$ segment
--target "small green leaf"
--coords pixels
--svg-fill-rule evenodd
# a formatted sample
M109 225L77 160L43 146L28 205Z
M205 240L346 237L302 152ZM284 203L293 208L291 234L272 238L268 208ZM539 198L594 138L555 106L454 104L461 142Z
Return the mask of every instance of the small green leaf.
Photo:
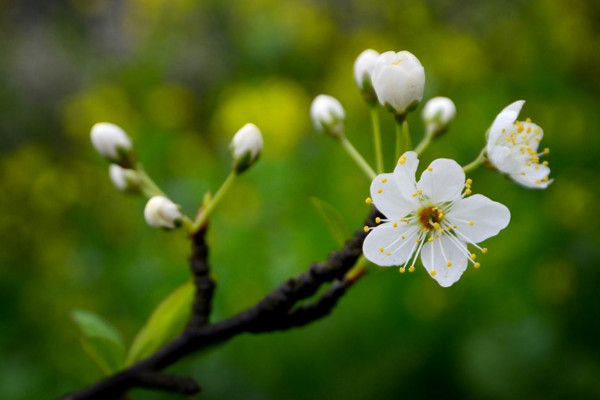
M326 223L327 227L337 244L342 245L348 236L348 228L340 213L333 206L318 198L314 197L310 197L311 202Z
M131 346L125 361L126 367L148 356L174 338L183 331L185 325L190 318L195 289L191 281L189 281L176 289L157 306L146 323L138 333Z
M91 312L80 310L72 310L71 316L79 328L82 334L81 341L82 348L90 357L102 370L107 375L112 373L118 370L122 367L124 359L124 347L119 332L105 320L99 316Z

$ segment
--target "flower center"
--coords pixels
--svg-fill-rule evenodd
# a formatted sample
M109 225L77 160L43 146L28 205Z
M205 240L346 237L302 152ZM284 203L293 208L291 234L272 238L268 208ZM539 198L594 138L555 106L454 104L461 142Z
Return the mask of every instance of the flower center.
M419 210L418 215L419 221L424 230L434 230L438 228L443 219L444 213L437 207L433 206L429 206Z

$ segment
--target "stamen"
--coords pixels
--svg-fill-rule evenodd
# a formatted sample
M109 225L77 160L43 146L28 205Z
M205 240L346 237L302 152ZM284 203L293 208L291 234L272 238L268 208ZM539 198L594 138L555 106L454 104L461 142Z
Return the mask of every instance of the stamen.
M369 197L368 196L365 200L365 203L369 205L372 203L372 199Z

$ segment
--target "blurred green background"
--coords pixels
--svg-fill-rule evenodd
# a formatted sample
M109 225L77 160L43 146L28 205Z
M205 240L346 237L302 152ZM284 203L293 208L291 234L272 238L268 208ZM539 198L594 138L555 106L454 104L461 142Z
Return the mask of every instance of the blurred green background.
M473 189L509 206L513 221L502 234L487 241L481 270L469 269L455 286L443 290L420 268L411 276L376 267L339 303L332 316L307 327L283 333L241 336L202 358L178 365L174 371L194 375L203 386L202 399L305 399L325 398L600 399L599 219L598 215L600 126L600 2L580 0L406 1L146 0L4 1L0 1L0 209L0 399L54 398L100 378L102 373L79 348L79 334L68 313L75 308L95 311L114 323L129 344L157 302L187 279L188 243L183 232L164 233L147 227L143 219L144 199L120 195L108 181L108 166L91 148L88 131L95 121L111 121L127 129L147 170L172 198L192 215L206 190L215 191L231 168L226 144L243 123L256 122L266 138L263 158L239 180L213 217L210 235L212 264L218 282L213 319L221 319L255 303L270 289L337 247L308 198L315 196L337 207L351 230L362 225L369 182L333 141L312 131L308 116L310 101L321 92L340 98L347 111L347 135L371 162L373 157L368 111L352 81L352 62L363 49L412 51L427 70L426 98L442 95L453 98L459 112L450 132L430 147L421 165L443 155L467 164L484 145L484 132L501 109L516 99L527 99L523 114L544 128L554 183L545 191L526 190L485 169L472 172ZM393 124L382 110L388 169L393 151ZM137 391L132 399L175 399L180 397ZM415 142L423 130L417 114L409 118Z

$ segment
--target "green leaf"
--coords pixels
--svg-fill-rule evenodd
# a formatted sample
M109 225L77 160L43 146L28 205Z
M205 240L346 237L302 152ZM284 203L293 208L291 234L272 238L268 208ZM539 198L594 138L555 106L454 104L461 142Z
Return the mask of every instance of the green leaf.
M342 245L348 236L348 228L340 213L333 206L318 198L314 197L310 197L310 200L325 222L327 227L337 244Z
M124 365L128 366L150 355L181 333L190 317L191 313L195 289L191 281L189 281L176 289L157 306L146 323L138 333L131 346Z
M124 356L124 347L119 332L105 320L96 314L82 310L74 310L70 313L72 318L79 328L82 334L81 341L82 348L88 355L101 369L107 375L119 370L123 366Z

